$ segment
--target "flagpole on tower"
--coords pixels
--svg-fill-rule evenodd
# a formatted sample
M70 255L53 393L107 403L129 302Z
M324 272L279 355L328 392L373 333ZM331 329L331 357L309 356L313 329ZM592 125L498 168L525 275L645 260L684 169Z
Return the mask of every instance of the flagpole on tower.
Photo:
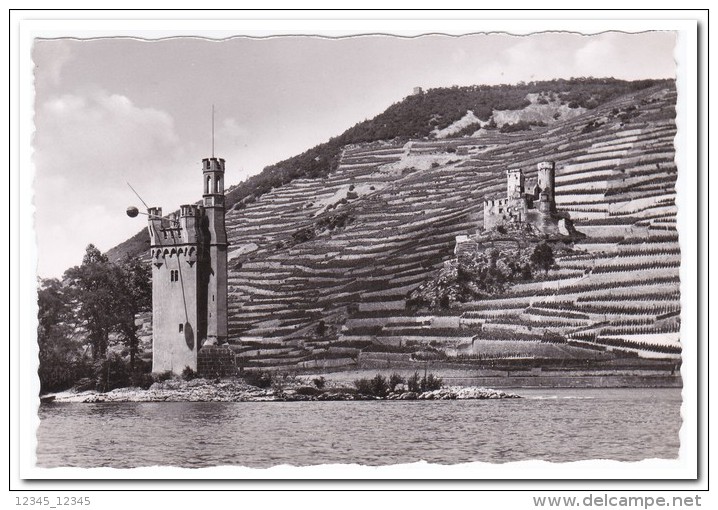
M212 158L214 158L215 146L214 123L215 123L215 113L214 104L212 104Z

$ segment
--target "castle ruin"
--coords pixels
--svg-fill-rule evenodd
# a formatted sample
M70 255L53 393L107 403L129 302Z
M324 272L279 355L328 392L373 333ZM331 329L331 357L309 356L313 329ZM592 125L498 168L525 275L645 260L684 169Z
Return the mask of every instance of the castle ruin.
M489 231L501 226L516 224L530 224L544 234L555 233L566 228L559 229L563 218L557 214L555 198L555 163L547 161L538 163L538 173L536 181L527 184L523 171L519 168L507 170L507 189L505 198L500 198L485 200L484 205L484 230Z

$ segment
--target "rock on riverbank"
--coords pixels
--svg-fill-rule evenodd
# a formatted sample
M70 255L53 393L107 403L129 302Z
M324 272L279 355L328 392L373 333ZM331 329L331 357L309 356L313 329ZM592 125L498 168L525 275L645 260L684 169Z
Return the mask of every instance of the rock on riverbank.
M397 394L391 394L386 398L390 399L409 400L413 399L422 400L457 400L482 399L522 398L518 395L513 393L492 389L480 387L446 387L440 389L419 393L408 392Z
M172 380L155 383L147 390L136 388L119 388L106 393L100 393L92 391L76 392L69 391L55 394L54 402L83 402L87 403L110 402L229 402L358 400L427 400L520 398L519 395L503 391L476 387L449 387L421 393L409 392L391 393L383 399L359 394L352 388L338 387L320 390L313 387L296 384L285 388L270 388L264 389L249 385L240 380L226 380L215 382L203 379L195 379L190 381Z

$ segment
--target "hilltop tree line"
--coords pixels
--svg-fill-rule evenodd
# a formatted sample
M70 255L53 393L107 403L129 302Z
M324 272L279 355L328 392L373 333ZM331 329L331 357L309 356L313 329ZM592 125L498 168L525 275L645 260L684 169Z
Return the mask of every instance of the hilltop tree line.
M529 104L525 96L530 93L548 93L572 107L594 108L627 93L670 82L669 80L650 80L626 81L609 78L573 78L504 85L480 85L430 89L420 94L411 95L392 105L376 117L357 123L343 133L296 156L265 167L262 172L245 180L227 193L226 205L230 208L241 202L251 201L275 188L299 178L318 178L326 176L338 167L342 148L347 145L385 140L429 137L432 130L445 128L461 118L471 109L480 120L489 120L494 110L522 109ZM144 229L129 240L109 252L111 260L119 260L125 253L138 254L146 250L149 244L148 232Z
M147 369L139 358L139 343L135 321L136 313L151 309L151 268L133 256L114 264L91 243L87 248L81 265L68 269L61 279L50 278L40 280L38 292L38 312L39 374L42 392L63 390L83 379L91 381L93 386L104 391L114 386L123 385L146 375Z
M356 124L340 135L299 155L266 167L261 173L248 179L243 185L234 190L236 201L250 194L257 196L297 178L313 178L325 176L337 167L341 148L345 145L395 139L428 137L433 129L443 129L464 116L469 109L481 120L488 121L494 110L512 110L526 108L530 103L525 97L530 93L552 92L563 101L574 107L594 108L621 95L653 86L663 82L659 80L642 80L630 82L611 78L573 78L495 86L483 85L430 89L423 93L409 96L392 105L376 117Z

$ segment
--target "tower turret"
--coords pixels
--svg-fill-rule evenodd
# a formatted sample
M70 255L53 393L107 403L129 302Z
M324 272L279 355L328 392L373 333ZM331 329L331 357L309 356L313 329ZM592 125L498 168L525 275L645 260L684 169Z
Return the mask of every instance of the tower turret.
M199 207L195 205L180 205L180 211L179 224L181 236L181 242L195 244L202 241L201 224L201 211Z
M203 196L205 199L212 196L224 198L224 182L225 160L221 158L210 157L202 160L203 164L204 190ZM205 206L207 206L207 200L205 200Z
M161 246L161 242L162 218L162 207L151 207L147 209L148 217L148 228L151 242L151 246Z

